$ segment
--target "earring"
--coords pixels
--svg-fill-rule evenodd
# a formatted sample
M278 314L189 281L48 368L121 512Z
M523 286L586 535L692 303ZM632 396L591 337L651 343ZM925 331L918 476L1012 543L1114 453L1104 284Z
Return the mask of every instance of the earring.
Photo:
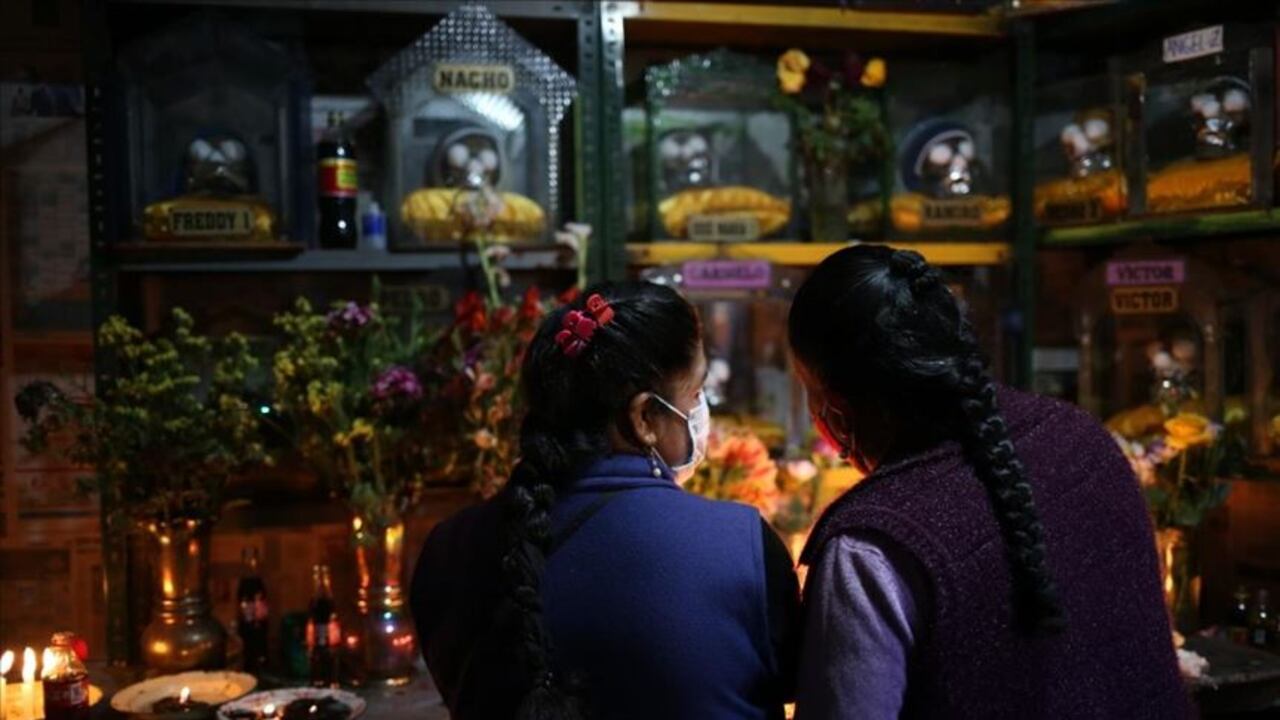
M649 450L651 469L652 474L654 478L660 478L663 476L662 463L658 454L655 448L651 446Z

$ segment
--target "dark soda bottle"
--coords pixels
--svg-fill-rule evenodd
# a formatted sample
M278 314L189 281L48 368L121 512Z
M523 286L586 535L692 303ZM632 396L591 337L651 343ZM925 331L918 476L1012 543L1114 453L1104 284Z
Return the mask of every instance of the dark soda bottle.
M331 589L328 565L315 565L313 569L314 594L310 604L306 629L306 641L308 653L310 682L313 687L337 687L339 683L339 652L341 640L341 630Z
M243 668L245 672L257 675L266 669L268 655L269 611L266 587L260 575L257 548L245 548L242 552L243 570L237 589L238 614L237 619L237 630L243 645Z
M1249 592L1245 587L1241 586L1234 592L1232 608L1229 616L1228 627L1229 636L1232 642L1238 645L1245 645L1249 644L1248 636L1250 620L1250 613Z
M44 651L43 670L44 716L46 720L88 720L90 713L89 691L90 685L87 670L74 649L76 637L70 633L55 633L52 638L52 645Z
M1249 630L1249 644L1259 649L1268 649L1273 643L1275 630L1273 617L1269 605L1269 595L1267 589L1258 589L1254 606L1250 615Z
M354 147L345 131L341 114L330 112L324 137L317 146L318 176L318 202L319 218L318 235L320 247L328 249L350 249L356 247L357 235L357 196L358 190L357 167Z

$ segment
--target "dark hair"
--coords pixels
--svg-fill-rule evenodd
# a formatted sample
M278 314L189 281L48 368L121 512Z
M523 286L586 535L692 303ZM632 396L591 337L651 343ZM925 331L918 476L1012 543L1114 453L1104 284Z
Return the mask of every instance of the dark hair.
M585 309L582 299L551 314L540 326L524 358L522 380L527 410L521 430L521 460L513 472L504 495L508 512L505 526L508 538L502 566L510 595L519 611L519 648L529 687L516 717L526 720L577 718L584 714L573 684L553 671L553 649L543 618L540 596L540 581L551 528L549 510L560 488L577 477L587 464L612 450L608 432L615 423L629 433L625 419L630 402L640 392L666 393L669 379L693 366L700 337L700 325L693 307L671 288L647 283L626 283L590 288L582 298L600 294L615 312L611 321L597 329L584 350L570 358L555 340L568 311Z
M830 390L850 404L855 445L860 431L873 436L879 427L887 426L895 452L957 439L991 499L1005 543L1014 584L1014 610L1020 625L1027 628L1055 629L1062 626L1062 612L1045 560L1044 532L1035 509L1030 485L997 404L997 391L965 310L942 281L941 274L916 252L867 245L843 249L821 263L797 293L789 315L789 340L796 357Z

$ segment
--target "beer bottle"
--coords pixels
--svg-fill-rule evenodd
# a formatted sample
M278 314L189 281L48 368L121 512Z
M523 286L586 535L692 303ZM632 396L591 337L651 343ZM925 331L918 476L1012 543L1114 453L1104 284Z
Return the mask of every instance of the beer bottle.
M249 547L242 551L242 574L237 587L237 600L238 604L237 629L243 645L243 668L245 672L256 675L262 673L266 668L268 655L269 609L265 585L259 573L257 548Z
M1250 616L1248 635L1250 646L1266 650L1272 646L1275 632L1274 620L1268 605L1269 599L1268 591L1264 589L1258 589L1256 596L1255 604Z
M318 564L313 567L313 579L314 593L310 604L306 629L306 642L308 651L310 683L314 687L337 687L339 683L338 673L341 631L333 597L328 565Z
M90 685L87 670L73 648L76 638L72 633L61 632L53 635L52 644L44 653L42 675L45 720L88 720L90 713L89 691Z
M328 117L327 128L323 138L317 147L318 173L318 201L319 219L318 236L320 247L330 249L350 249L356 247L358 233L356 216L358 187L357 166L354 147L345 131L341 114L332 111Z

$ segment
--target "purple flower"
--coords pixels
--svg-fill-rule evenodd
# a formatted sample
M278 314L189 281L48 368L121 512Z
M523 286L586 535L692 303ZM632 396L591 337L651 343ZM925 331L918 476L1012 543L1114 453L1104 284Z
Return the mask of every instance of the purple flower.
M362 306L353 301L348 301L345 305L330 312L327 317L328 323L331 330L340 331L360 328L370 323L374 316L372 308L368 306Z
M423 388L417 376L409 369L402 366L392 366L381 372L374 382L371 393L374 400L382 402L386 401L407 400L412 401L420 399L423 394Z

